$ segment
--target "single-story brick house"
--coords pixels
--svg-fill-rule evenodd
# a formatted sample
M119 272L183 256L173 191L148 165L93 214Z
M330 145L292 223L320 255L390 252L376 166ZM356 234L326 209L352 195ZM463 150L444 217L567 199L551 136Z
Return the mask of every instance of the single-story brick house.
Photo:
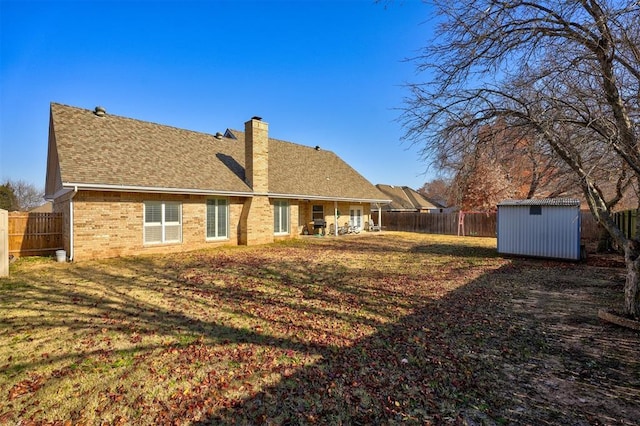
M323 219L336 228L347 222L364 228L370 217L370 205L390 202L387 197L333 152L270 138L267 123L256 117L246 122L244 132L232 130L211 135L109 114L101 106L91 110L51 103L45 197L53 202L53 210L64 215L64 246L69 257L74 260L139 254L176 252L220 245L247 245L262 244L313 232L313 219Z

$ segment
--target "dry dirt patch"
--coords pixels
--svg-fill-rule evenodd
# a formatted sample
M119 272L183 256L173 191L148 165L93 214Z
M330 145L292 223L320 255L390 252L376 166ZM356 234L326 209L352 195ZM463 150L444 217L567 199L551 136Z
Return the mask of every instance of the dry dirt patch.
M624 267L616 256L610 255L610 259L601 258L594 264L570 264L539 261L520 261L520 277L529 283L525 291L519 291L513 307L519 321L537 329L541 342L538 352L529 363L518 368L507 365L519 374L512 375L521 390L513 401L523 404L516 418L561 424L568 420L578 424L634 424L640 416L640 365L638 356L640 333L598 320L597 311L602 308L618 308L622 302L622 291L624 283Z

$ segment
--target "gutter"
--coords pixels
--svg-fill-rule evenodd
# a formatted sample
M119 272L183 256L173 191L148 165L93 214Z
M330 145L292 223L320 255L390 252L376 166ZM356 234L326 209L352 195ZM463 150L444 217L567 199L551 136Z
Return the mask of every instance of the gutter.
M252 192L236 191L218 191L180 188L158 187L151 187L128 185L115 185L93 184L83 184L70 182L66 182L62 184L65 187L72 187L76 189L85 190L114 191L131 192L154 193L180 194L189 195L219 195L236 196L251 197L257 195Z
M69 262L73 261L74 255L74 216L73 199L78 192L78 188L76 185L73 189L73 192L70 198L70 203L69 207L70 211L70 245Z
M77 193L77 185L72 188L64 187L63 188L52 195L48 196L45 195L44 199L47 201L54 201L58 198L67 194L74 191L75 187Z
M132 192L155 193L202 195L217 195L246 197L263 196L267 196L273 198L315 200L353 202L376 203L387 204L393 200L385 199L367 199L344 197L335 197L295 194L263 193L236 191L220 191L180 188L158 187L151 187L127 185L82 184L71 182L67 182L62 185L67 188L73 187L77 193L77 189L84 190L119 191ZM57 192L53 197L58 197Z

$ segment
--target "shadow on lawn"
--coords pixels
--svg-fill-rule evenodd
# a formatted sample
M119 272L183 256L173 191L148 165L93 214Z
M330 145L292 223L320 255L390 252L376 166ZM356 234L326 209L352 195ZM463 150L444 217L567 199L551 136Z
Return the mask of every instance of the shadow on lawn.
M413 314L392 325L379 327L377 332L347 348L328 347L317 352L323 357L318 363L282 377L276 386L269 387L247 399L235 402L199 424L259 424L263 422L277 424L383 424L407 422L411 425L431 421L438 423L460 421L465 418L488 419L495 415L500 417L502 409L509 404L502 395L496 395L496 384L506 380L500 370L505 358L503 350L508 338L523 338L510 333L509 337L500 328L513 321L510 317L496 320L496 313L489 304L479 306L478 300L489 302L494 295L485 283L475 282L437 301L428 302ZM527 337L536 352L544 342L542 334L535 332Z
M322 361L281 378L279 383L241 401L237 401L198 424L393 424L397 423L420 424L428 423L443 424L561 424L606 423L633 424L639 412L636 402L640 392L640 377L632 375L640 365L634 354L640 337L626 330L561 320L546 321L544 309L514 312L508 303L514 295L528 295L528 289L513 289L510 284L522 271L510 265L477 280L437 300L430 301L397 323L380 327L376 333L347 348L327 348L321 351ZM562 287L555 287L555 294L545 302L561 305L570 312L576 288L563 295ZM597 351L592 351L594 340L600 345Z
M417 245L412 248L411 252L416 253L428 254L449 255L459 257L495 258L500 256L497 252L496 248L490 247L492 248L486 247L465 245L461 243L462 244L437 244Z
M206 340L135 347L148 354L179 348L212 348L226 345L251 344L319 356L319 361L306 367L276 369L280 381L242 400L230 398L215 399L215 383L163 405L155 415L157 424L183 420L209 412L201 424L292 424L487 423L606 423L615 418L622 424L635 422L638 409L630 409L640 394L640 377L628 383L629 375L619 373L639 367L632 356L640 338L625 331L593 324L582 337L584 324L562 324L562 333L554 332L558 317L550 325L545 318L544 306L530 300L529 288L539 284L521 281L523 270L542 266L515 262L480 277L438 299L407 298L401 287L417 283L399 274L389 278L379 271L351 267L342 263L302 262L293 249L279 261L264 262L254 256L194 255L169 266L156 263L152 257L117 261L125 267L109 272L109 262L96 267L80 265L68 268L69 285L53 285L31 298L47 315L29 318L24 324L3 323L0 327L67 327L77 331L89 329L97 342L104 329L131 336L153 334L179 339L183 336L203 336ZM294 326L282 313L294 314L293 321L311 313L315 319L334 319L344 326L374 328L374 333L354 341L340 340L340 329L330 330L319 324L298 322L301 334L278 336L257 329L233 327L221 318L202 320L196 314L219 309L222 304L230 316L243 315L258 324L269 322L278 327ZM52 362L80 362L103 353L87 344L87 350L19 364L21 370ZM419 255L449 254L450 246L398 245L395 250ZM617 346L628 356L626 368L609 353L600 356L585 349L595 338L608 352ZM264 279L283 284L292 294L258 292L250 284ZM545 301L571 310L562 288L550 289L547 283L540 289L554 294L555 299ZM375 318L388 314L389 305L413 312L389 324ZM365 317L335 310L344 302L371 314ZM580 386L595 394L595 405L581 403ZM217 287L216 273L229 267L227 287ZM360 252L380 253L378 244L356 243ZM82 284L87 277L101 286L99 296ZM481 256L476 247L456 253L464 257ZM134 295L143 289L157 298L144 301ZM85 310L89 313L70 323L64 319ZM7 303L18 303L22 295L17 291ZM313 336L326 334L335 339L322 341ZM619 381L627 380L629 388L620 389ZM555 394L573 395L561 402ZM352 274L359 274L360 281L352 282ZM312 249L311 259L323 249ZM389 279L388 286L376 281ZM38 283L27 283L31 291ZM576 285L569 292L581 291ZM241 281L249 285L233 286Z

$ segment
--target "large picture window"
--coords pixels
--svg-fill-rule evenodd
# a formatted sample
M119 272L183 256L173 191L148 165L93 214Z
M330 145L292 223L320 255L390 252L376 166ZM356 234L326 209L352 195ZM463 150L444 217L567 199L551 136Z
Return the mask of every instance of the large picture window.
M228 238L228 201L225 199L208 199L206 203L206 239L224 239Z
M181 204L177 202L144 202L144 244L151 244L181 242L182 233L181 212Z
M274 202L274 233L278 235L289 234L289 203L283 200L279 200Z

